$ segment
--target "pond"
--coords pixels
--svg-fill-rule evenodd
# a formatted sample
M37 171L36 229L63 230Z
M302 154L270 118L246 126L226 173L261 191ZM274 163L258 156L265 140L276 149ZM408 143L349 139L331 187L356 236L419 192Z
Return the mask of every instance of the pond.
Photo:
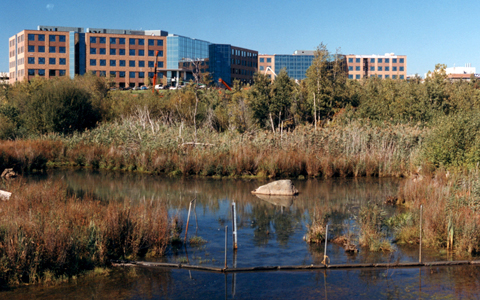
M348 233L358 239L359 230L356 221L360 207L372 202L382 205L386 198L396 194L400 179L363 178L359 179L293 180L300 193L296 198L259 198L250 192L268 180L185 178L172 178L129 173L105 172L94 172L83 170L61 170L28 179L64 181L72 192L78 195L92 194L101 199L112 199L137 203L143 201L163 201L167 204L170 217L177 216L184 227L180 237L184 239L189 205L193 199L187 239L197 237L205 243L168 248L166 256L152 261L183 263L223 268L225 263L225 227L228 226L227 267L282 266L320 264L323 259L324 244L308 244L303 240L316 207L329 206L332 210L329 220L329 235L336 236ZM82 278L56 287L24 287L2 292L0 295L21 299L34 295L36 299L79 298L105 299L206 298L325 298L335 299L356 297L361 298L391 298L472 297L479 288L477 267L469 266L455 267L297 271L292 272L280 271L230 274L222 274L175 269L117 268L107 277ZM331 264L357 263L412 262L418 261L418 247L394 245L395 251L387 253L369 251L360 247L358 253L350 254L338 245L328 242L327 253ZM455 259L442 252L422 249L423 261L447 260ZM238 251L232 251L232 202L236 205L238 236ZM400 208L385 206L386 214L392 214Z

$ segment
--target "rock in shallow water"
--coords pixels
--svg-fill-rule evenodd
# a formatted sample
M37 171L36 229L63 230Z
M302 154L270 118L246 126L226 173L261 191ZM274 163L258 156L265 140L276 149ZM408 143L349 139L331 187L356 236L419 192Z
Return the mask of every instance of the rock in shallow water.
M262 186L258 187L256 190L252 191L252 194L275 195L294 195L298 194L298 191L293 184L291 180L278 180Z

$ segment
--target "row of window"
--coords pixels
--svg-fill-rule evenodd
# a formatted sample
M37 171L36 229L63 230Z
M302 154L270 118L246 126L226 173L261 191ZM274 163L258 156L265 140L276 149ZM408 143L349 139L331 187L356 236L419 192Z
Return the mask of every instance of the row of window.
M99 59L98 62L99 66L107 66L107 60L103 59ZM118 66L122 67L126 67L126 60L118 60ZM136 61L134 60L129 60L129 62L128 66L131 67L136 67ZM97 66L97 60L95 59L90 59L90 66ZM109 60L109 66L117 66L117 60ZM161 68L165 67L163 61L159 61L161 62L157 62L157 67ZM138 67L145 67L145 61L138 61ZM155 61L148 61L148 66L149 68L153 68L155 63L153 62Z
M389 66L381 67L383 66L378 66L377 69L377 71L390 71L390 67ZM399 70L400 71L404 71L404 67L402 66L401 66L397 68L397 66L393 66L392 69L392 71L396 72L398 68ZM355 71L360 71L361 69L361 67L360 66L356 66L355 69ZM375 67L374 66L370 66L370 71L375 71ZM350 66L348 67L349 71L353 71L353 66Z
M253 76L254 72L249 70L241 69L236 69L232 68L231 71L232 74L236 74L243 75Z
M95 43L106 44L107 37L97 37L91 36L90 39L90 43ZM148 39L148 45L151 46L163 46L163 40L159 39ZM144 45L145 43L145 39L141 39L129 38L129 45ZM119 38L111 37L109 38L110 44L117 44L118 40L118 44L125 44L126 39L124 38Z
M46 72L45 69L28 69L28 75L31 76L37 75L41 76L45 76ZM60 76L65 76L66 74L66 70L58 70L58 74ZM49 70L49 76L56 76L56 72L57 70Z
M231 49L231 54L233 55L245 57L256 57L256 54L251 52L235 49Z
M46 60L44 57L38 57L37 59L37 63L40 64L45 64ZM48 61L50 65L55 65L57 61L57 58L48 58ZM58 61L59 65L66 65L66 58L58 58ZM28 57L28 64L35 64L35 57Z
M240 65L248 67L256 67L257 64L251 61L242 60L238 59L233 59L232 57L231 62L231 64L234 65Z
M126 78L126 76L127 72L123 71L109 71L110 78L111 77ZM128 78L145 78L145 72L128 72ZM97 74L100 76L105 77L107 73L107 71L91 71L92 74L97 75ZM148 76L149 78L153 78L154 74L154 72L148 72ZM157 77L162 78L163 78L163 73L157 73Z
M265 62L265 58L261 57L263 58L260 58L260 63L264 63ZM271 63L271 58L267 58L266 61L267 63Z
M390 63L390 58L377 58L377 63L381 63L385 62L386 63ZM362 62L361 61L361 58L355 58L355 62L358 63ZM399 60L398 58L399 63L404 63L404 58L400 58ZM375 58L370 58L370 63L375 63ZM397 63L397 58L392 58L392 63ZM351 63L353 63L353 58L348 58L348 62Z
M390 79L390 75L370 75L370 77L375 77L388 79L389 77ZM396 78L403 79L404 79L404 75L399 75L399 77L396 75L392 75L391 78L394 79L398 79ZM361 75L357 74L356 76L355 74L355 79L361 79ZM353 79L354 77L353 75L349 75L348 77L349 79Z
M57 41L62 42L66 42L66 36L64 35L49 35L49 41L51 42L55 42ZM31 41L35 41L35 36L37 36L37 41L45 41L45 35L43 34L28 34L28 40Z
M48 49L49 49L49 53L57 53L57 47L58 49L58 53L66 53L66 47L61 47L49 46ZM45 51L45 46L37 46L37 52L42 53L46 52ZM28 52L35 52L35 46L31 45L29 45L28 48Z
M94 55L98 54L102 55L106 55L106 48L90 48L90 54ZM122 55L126 55L126 50L124 49L117 49L111 48L109 51L111 56L112 55ZM141 56L145 56L145 50L139 49L140 50L130 49L129 51L129 55L132 56L136 56L134 55ZM148 56L155 56L155 50L148 50ZM163 51L158 51L158 55L159 57L163 57Z

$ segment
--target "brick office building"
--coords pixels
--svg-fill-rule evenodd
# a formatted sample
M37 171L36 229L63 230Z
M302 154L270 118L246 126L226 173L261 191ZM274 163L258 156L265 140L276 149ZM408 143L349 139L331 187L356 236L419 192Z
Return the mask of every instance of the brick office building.
M396 55L393 53L388 53L384 55L356 55L352 54L346 55L348 72L348 78L358 80L365 77L376 77L384 79L390 78L393 79L406 79L407 75L407 55Z

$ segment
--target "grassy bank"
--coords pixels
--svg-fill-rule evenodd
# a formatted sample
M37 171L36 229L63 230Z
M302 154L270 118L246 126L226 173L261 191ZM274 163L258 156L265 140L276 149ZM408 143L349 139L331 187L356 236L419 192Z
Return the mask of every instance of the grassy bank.
M7 188L14 193L10 200L0 203L0 285L45 282L73 277L95 268L109 266L109 259L130 258L147 255L152 256L162 256L169 239L169 230L167 210L161 202L140 203L134 206L127 202L100 202L88 196L80 199L68 194L66 187L60 184L48 183L25 184L20 181L10 184Z
M262 130L241 134L235 131L219 132L205 128L197 130L197 147L187 143L194 141L194 128L185 126L165 126L159 121L144 122L140 119L134 117L110 123L105 123L92 130L68 136L50 135L34 140L19 140L0 144L0 167L15 167L20 170L43 169L48 161L53 167L62 165L133 171L185 175L215 176L312 177L404 176L409 174L415 167L419 149L426 130L406 125L374 126L367 122L350 122L344 125L327 126L316 130L311 126L300 126L294 130L274 133Z

